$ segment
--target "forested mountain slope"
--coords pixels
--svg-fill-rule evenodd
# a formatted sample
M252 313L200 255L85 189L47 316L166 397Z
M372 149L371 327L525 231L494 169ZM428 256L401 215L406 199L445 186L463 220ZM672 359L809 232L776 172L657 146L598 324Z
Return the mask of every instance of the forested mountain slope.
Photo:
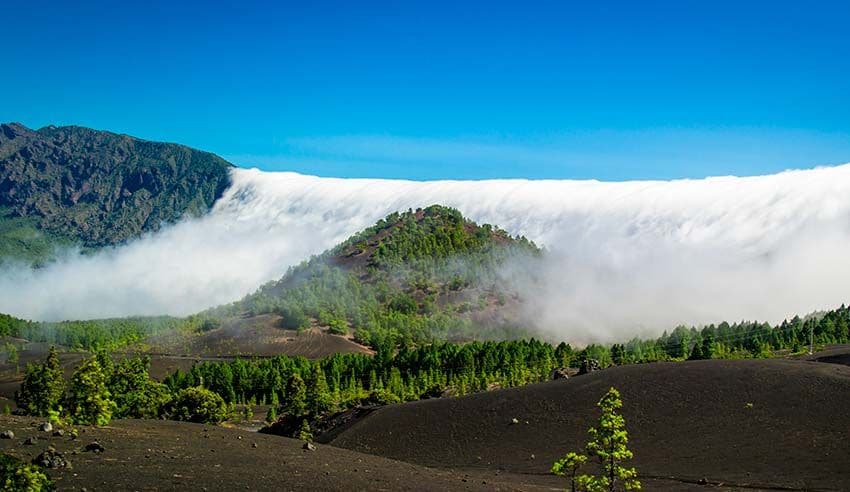
M208 211L229 185L229 163L215 155L175 144L152 142L112 133L74 126L62 127L49 126L38 130L31 130L17 123L0 125L0 259L14 257L37 262L49 257L55 244L76 244L86 248L96 248L120 243L188 215L199 215Z
M520 296L505 283L503 270L509 260L532 261L542 253L532 242L489 225L479 225L464 218L457 210L436 205L427 208L392 214L334 248L293 268L280 280L267 283L256 292L233 304L213 310L212 314L223 317L279 313L283 328L302 330L319 325L339 334L353 333L360 341L376 348L407 342L419 342L440 339L517 338L525 333L518 328Z

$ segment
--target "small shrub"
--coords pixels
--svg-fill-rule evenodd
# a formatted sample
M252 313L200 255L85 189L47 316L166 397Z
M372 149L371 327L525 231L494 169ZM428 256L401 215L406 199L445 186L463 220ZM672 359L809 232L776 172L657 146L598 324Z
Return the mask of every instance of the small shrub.
M0 457L0 483L2 483L2 490L11 492L14 491L38 492L55 490L54 484L42 470L41 468L36 465L27 464L16 458L2 453Z
M303 419L301 425L300 429L297 436L298 439L303 441L312 442L313 438L310 425L306 419Z

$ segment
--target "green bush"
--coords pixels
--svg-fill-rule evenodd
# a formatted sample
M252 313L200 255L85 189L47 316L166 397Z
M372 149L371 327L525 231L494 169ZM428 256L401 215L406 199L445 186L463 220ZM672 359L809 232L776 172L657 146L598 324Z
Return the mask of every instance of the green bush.
M54 484L42 470L39 466L27 464L16 458L2 453L0 456L0 483L2 483L2 491L7 492L34 492L51 491L55 490Z
M107 371L103 368L97 357L91 357L83 361L72 376L68 401L68 409L73 422L77 424L100 425L107 425L111 419L116 406L107 387L108 377Z
M58 355L54 347L51 348L43 365L28 364L20 389L15 395L15 400L20 412L27 415L46 417L50 415L52 411L58 410L64 393L65 384L63 374Z
M171 406L170 417L175 420L179 420L200 423L204 423L217 424L227 419L228 415L227 406L222 397L211 391L201 387L191 387L183 390L179 392Z

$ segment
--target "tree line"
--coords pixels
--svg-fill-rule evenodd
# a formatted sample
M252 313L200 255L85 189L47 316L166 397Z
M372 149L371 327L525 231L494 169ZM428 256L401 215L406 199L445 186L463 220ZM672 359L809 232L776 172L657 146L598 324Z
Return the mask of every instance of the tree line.
M105 350L83 360L75 369L70 379L66 384L57 351L52 346L43 364L28 364L20 389L14 394L18 413L48 418L55 423L67 422L86 425L106 425L114 418L165 418L198 422L220 423L228 417L228 407L220 396L207 389L196 387L173 391L167 386L150 378L149 373L150 358L146 357L134 357L113 359Z
M76 423L103 424L113 418L168 418L201 422L221 422L235 405L269 404L269 422L280 416L302 423L299 433L309 433L311 423L333 413L360 405L383 404L446 396L458 396L499 387L513 387L547 380L555 368L576 367L593 358L601 367L661 360L767 356L769 351L802 349L806 341L817 343L847 343L850 338L850 308L844 307L802 319L797 317L772 327L763 323L723 323L698 329L681 327L654 340L634 340L625 344L591 345L578 351L564 342L556 346L536 339L493 342L471 342L462 344L441 342L424 345L380 346L375 354L337 354L316 360L285 356L198 363L186 372L177 370L160 383L150 379L148 357L121 357L114 359L102 350L80 363L66 388L56 349L51 349L44 364L29 364L16 400L20 413L56 418L67 418Z
M73 350L95 351L100 350L113 350L142 342L152 336L177 331L202 331L216 324L217 320L198 315L181 318L166 316L117 318L94 320L48 322L37 322L19 319L6 314L0 314L0 337L10 337L26 339L30 342L61 346Z

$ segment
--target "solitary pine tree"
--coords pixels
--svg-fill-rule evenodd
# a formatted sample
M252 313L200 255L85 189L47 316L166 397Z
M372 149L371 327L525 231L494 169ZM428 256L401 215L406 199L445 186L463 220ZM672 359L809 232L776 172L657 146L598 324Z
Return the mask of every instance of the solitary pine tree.
M641 486L635 469L623 467L623 463L633 457L633 453L627 448L628 439L624 417L619 413L622 403L619 392L612 386L597 404L602 413L596 426L589 430L590 440L586 446L586 455L572 452L554 463L552 470L555 474L571 477L571 491L603 492L640 490ZM597 461L602 472L600 476L588 475L577 475L577 470L590 458Z
M310 426L307 420L303 418L297 437L298 439L303 441L312 442L313 437Z

